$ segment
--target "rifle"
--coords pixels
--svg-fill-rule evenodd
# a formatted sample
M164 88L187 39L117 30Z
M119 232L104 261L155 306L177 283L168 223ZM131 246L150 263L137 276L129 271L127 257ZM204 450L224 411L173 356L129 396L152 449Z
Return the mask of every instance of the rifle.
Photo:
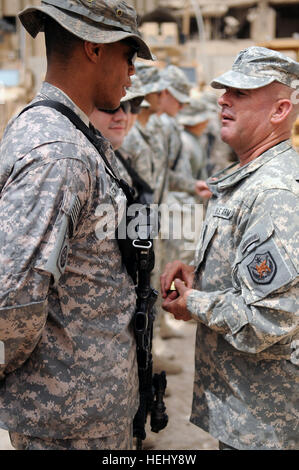
M136 450L142 449L142 442L146 437L145 427L148 413L151 413L151 430L156 433L165 428L168 422L168 415L165 413L166 409L163 399L166 387L166 376L164 371L159 374L152 374L152 356L151 351L152 347L153 327L155 316L154 305L158 295L157 291L151 287L150 280L150 275L155 263L154 256L153 243L148 232L148 221L150 208L143 206L143 212L145 211L146 228L142 232L147 234L147 239L143 234L143 239L135 239L132 244L136 250L137 260L137 288L136 286L137 300L136 309L134 317L134 327L137 349L137 356L139 383L140 404L133 422L133 436L137 438L136 443Z
M132 179L134 188L138 193L134 196L126 192L127 199L129 206L139 205L138 215L139 223L138 237L130 237L128 231L126 240L118 240L122 255L123 261L136 286L137 300L134 318L134 330L136 339L139 385L140 404L133 422L133 436L137 438L137 450L142 449L142 440L146 438L145 427L148 413L151 413L151 431L158 432L167 425L168 417L165 413L166 408L163 401L166 385L166 377L165 372L152 375L152 356L151 351L152 347L153 325L155 317L154 305L157 298L158 292L150 286L150 273L154 267L155 261L152 238L159 230L158 214L155 214L155 218L152 222L150 204L153 197L153 191L149 186L135 171L131 166L128 160L124 158L120 152L116 150L115 154L124 166ZM128 228L130 221L136 218L126 216L126 228Z

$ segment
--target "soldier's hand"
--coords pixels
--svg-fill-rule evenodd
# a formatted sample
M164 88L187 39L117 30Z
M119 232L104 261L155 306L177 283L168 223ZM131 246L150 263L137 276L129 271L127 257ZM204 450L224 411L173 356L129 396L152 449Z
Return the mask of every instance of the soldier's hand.
M181 320L186 321L190 320L192 318L187 308L187 298L192 289L188 288L183 281L179 279L175 279L174 283L176 290L170 293L162 304L162 308L170 313L172 313L177 320Z
M206 182L202 180L197 180L195 186L195 190L197 195L205 199L209 199L212 195L211 191L210 191Z
M171 263L166 264L165 269L163 273L160 278L161 284L161 293L163 298L166 298L169 293L170 287L174 279L178 279L182 280L187 288L191 288L193 283L194 273L194 267L185 264L178 260Z

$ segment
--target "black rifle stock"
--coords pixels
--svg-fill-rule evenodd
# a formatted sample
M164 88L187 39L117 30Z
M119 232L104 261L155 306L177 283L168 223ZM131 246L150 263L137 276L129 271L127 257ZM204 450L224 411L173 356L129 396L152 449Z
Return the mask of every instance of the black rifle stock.
M145 427L148 414L151 413L151 430L157 433L167 425L168 421L168 417L165 412L166 410L163 399L166 387L166 376L164 371L153 376L152 350L153 327L155 316L154 304L157 298L158 292L150 286L150 274L154 266L154 260L153 241L149 240L134 240L133 244L136 250L137 256L137 301L134 319L134 327L136 340L139 383L140 404L133 423L133 434L137 441L136 449L142 449L142 442L146 437Z

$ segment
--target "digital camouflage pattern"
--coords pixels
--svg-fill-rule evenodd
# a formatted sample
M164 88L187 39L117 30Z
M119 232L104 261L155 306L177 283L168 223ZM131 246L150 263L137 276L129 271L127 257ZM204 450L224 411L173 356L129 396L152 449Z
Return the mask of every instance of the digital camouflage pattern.
M190 93L192 86L182 69L174 65L169 65L162 70L161 75L162 79L166 82L166 89L181 103L189 103L190 99Z
M131 77L131 87L126 90L126 94L122 99L121 97L121 102L131 100L138 97L143 97L145 96L145 92L143 88L142 87L142 83L138 76L136 74L132 76Z
M135 65L136 74L142 83L142 87L144 91L145 95L156 92L160 92L166 88L167 84L162 78L161 74L161 70L156 66L147 64L142 62L136 62Z
M241 51L237 56L231 70L216 78L211 83L211 87L218 88L230 87L244 89L256 89L267 85L275 81L277 81L292 88L296 89L299 72L299 63L279 52L262 47L252 46Z
M188 264L193 260L194 248L187 249L186 244L190 247L191 242L195 247L199 234L195 229L194 216L195 204L201 204L201 199L195 193L196 178L193 177L190 161L190 155L186 150L183 144L182 133L182 129L178 124L176 118L163 114L161 117L165 125L164 129L168 128L169 133L172 137L170 141L170 162L174 163L176 155L179 155L175 169L170 169L169 180L169 189L167 199L167 203L169 210L169 228L170 238L163 240L165 247L165 253L164 268L167 262L173 261L178 259ZM185 230L190 226L190 231ZM198 223L198 229L200 228L200 223Z
M153 151L150 146L149 139L145 129L141 126L137 120L125 138L123 142L120 150L129 155L131 162L132 166L137 173L148 183L150 187L154 190L155 186L153 177L155 169L154 162L154 156Z
M190 163L187 157L182 150L182 146L181 133L182 129L178 122L177 118L170 116L164 113L157 118L157 124L159 123L165 143L165 149L168 155L169 191L180 193L181 198L186 196L195 194L195 186L196 180L192 175L190 168ZM185 196L181 194L185 192Z
M190 105L186 105L179 113L178 118L179 123L183 126L193 126L207 121L207 124L200 135L195 135L192 130L186 128L182 133L182 139L185 151L189 156L192 172L194 178L203 180L217 172L225 168L232 162L237 160L234 152L229 145L222 141L220 133L221 131L221 125L219 117L219 112L220 108L217 104L217 96L213 93L207 92L203 92L199 98L191 98Z
M162 183L167 176L167 165L165 165L167 155L166 150L166 141L161 130L159 118L154 113L150 118L146 126L142 126L137 119L134 125L124 139L121 149L130 156L133 168L147 183L154 191L153 203L158 203L161 197L163 186L167 187L168 183L165 179L165 185ZM136 74L141 83L142 89L145 95L158 92L165 89L165 83L161 79L161 75L160 71L157 67L138 62L135 65Z
M162 203L166 201L168 189L169 179L168 156L168 144L167 137L164 132L163 124L159 115L155 113L156 114L152 114L146 125L146 131L153 154L154 158L154 179L155 185L154 200L158 203Z
M207 149L205 143L201 137L203 136L197 136L191 132L187 130L183 130L181 135L183 146L183 152L188 158L192 176L197 179L203 180L207 180L207 163L208 165L207 156Z
M178 113L178 121L182 127L181 136L182 144L183 148L182 151L188 158L192 176L196 179L205 180L207 179L207 168L208 160L207 162L208 155L207 142L200 136L196 135L190 130L185 128L185 126L195 126L201 123L208 122L212 116L212 112L208 110L208 105L202 98L191 98L190 103L184 106L184 108Z
M19 15L20 20L25 28L31 36L35 38L38 33L44 30L45 15L49 16L59 23L60 25L73 34L84 40L96 43L110 43L129 38L133 39L139 47L138 56L145 59L155 60L148 47L141 37L137 27L137 15L135 9L124 1L118 0L42 0L40 6L30 6L24 9Z
M191 98L189 104L185 105L178 115L178 121L182 126L186 125L193 126L206 121L210 119L212 114L205 99L197 98Z
M133 448L133 435L132 424L125 430L120 433L99 438L81 439L42 439L39 437L28 436L14 432L9 433L13 447L17 450L37 450L41 451L48 450L126 450Z
M284 141L270 149L248 164L227 175L223 174L218 180L208 180L212 194L195 259L195 273L194 287L187 299L187 307L198 324L196 348L195 385L191 421L221 441L238 449L298 449L298 350L299 344L298 309L298 270L299 266L298 249L298 176L299 172L298 155L292 148L289 141Z
M105 170L102 158L82 133L73 126L67 118L53 109L38 107L26 112L8 126L1 144L0 179L1 196L0 203L0 338L5 344L5 365L0 365L0 426L11 431L41 438L65 439L98 438L120 433L130 425L138 406L138 383L135 340L131 325L136 299L134 286L123 265L117 241L105 231L108 216L113 221L124 206L125 196ZM88 123L88 119L65 94L48 83L44 83L36 99L52 99L60 101L75 111ZM117 173L115 156L109 143L103 139L102 148ZM107 218L103 213L103 203L109 208Z

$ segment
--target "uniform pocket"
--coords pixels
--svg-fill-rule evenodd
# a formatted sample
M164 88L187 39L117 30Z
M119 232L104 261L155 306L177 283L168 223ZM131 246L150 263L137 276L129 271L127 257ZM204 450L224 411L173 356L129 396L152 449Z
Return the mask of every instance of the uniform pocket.
M195 261L196 271L198 271L204 259L209 246L213 238L217 231L218 225L218 221L216 220L212 220L212 222L203 226L198 247L195 258Z

